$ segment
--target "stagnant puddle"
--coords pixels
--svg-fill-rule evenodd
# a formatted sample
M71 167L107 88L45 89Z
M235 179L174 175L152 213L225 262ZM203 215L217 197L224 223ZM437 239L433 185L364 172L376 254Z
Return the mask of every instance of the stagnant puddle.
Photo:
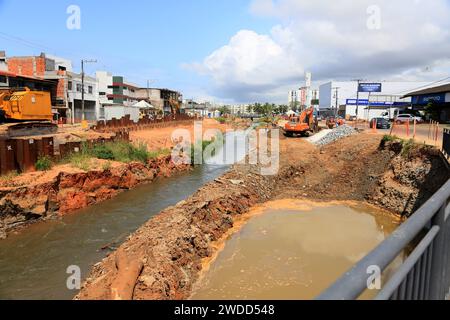
M269 203L251 213L252 218L230 237L213 261L205 261L206 269L198 283L191 298L195 300L200 299L250 300L281 299L312 299L316 297L395 230L399 222L394 216L368 205L353 203L314 203L297 200L283 200ZM375 297L375 291L365 293L364 298Z

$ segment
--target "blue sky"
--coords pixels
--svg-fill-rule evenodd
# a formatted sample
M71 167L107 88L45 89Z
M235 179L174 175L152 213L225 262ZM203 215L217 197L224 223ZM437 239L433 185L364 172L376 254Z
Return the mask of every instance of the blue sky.
M49 0L31 1L0 0L0 19L2 26L0 32L0 49L6 50L8 55L38 55L41 51L72 59L75 68L79 68L79 60L83 58L98 58L98 63L88 68L91 73L96 69L105 70L125 76L135 83L145 86L147 79L156 80L151 85L174 88L184 91L186 96L195 95L208 85L208 79L183 68L183 64L201 60L215 49L227 43L230 37L242 28L250 28L259 32L267 32L271 26L270 19L259 18L249 14L249 1L237 0L225 0L221 1L201 0L184 1L176 0L125 1L107 0L88 1L82 0L60 1ZM81 30L70 30L66 28L66 21L69 16L65 11L70 4L77 4L81 10Z
M450 76L450 0L313 0L109 0L57 0L0 0L0 50L6 50L8 55L37 55L42 51L73 60L75 69L79 69L80 58L98 59L98 64L89 66L88 71L106 70L145 87L147 80L154 80L151 86L172 88L182 91L185 98L209 99L221 102L287 102L288 91L304 85L304 73L311 70L315 87L329 80L346 80L360 78L369 80L434 81ZM66 28L68 6L74 4L81 8L81 30L70 30Z

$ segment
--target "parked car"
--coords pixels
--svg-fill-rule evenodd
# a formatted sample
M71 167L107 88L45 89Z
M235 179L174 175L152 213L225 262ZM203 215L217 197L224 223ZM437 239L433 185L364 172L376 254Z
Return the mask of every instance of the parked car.
M421 117L415 116L408 114L399 114L395 120L396 123L398 124L410 122L411 123L415 121L418 123L423 123L423 119Z
M377 129L390 129L391 127L391 125L388 119L384 118L375 118L370 121L370 128L374 128L375 124Z

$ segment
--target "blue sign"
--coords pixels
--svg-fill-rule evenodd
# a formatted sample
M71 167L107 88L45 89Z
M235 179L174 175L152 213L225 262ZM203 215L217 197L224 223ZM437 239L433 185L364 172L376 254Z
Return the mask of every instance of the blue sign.
M445 103L445 98L446 94L444 93L439 93L437 94L424 95L414 96L412 98L412 104L415 105L426 105L430 102L441 103Z
M382 84L380 83L360 83L358 89L359 92L366 93L381 93L382 91Z
M370 106L373 107L385 107L398 106L402 106L409 105L409 103L405 102L370 102ZM351 106L356 106L357 104L357 99L347 99L346 101L346 105ZM369 106L369 100L367 99L359 99L358 105L361 106Z

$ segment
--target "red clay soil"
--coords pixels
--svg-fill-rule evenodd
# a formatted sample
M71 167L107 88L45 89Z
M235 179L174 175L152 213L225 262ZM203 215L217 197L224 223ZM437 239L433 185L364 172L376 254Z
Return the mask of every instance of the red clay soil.
M29 224L56 216L61 216L100 202L111 199L119 193L131 189L140 184L150 182L161 176L169 176L176 172L190 170L191 165L181 165L177 166L172 163L170 155L150 161L146 164L138 163L112 163L109 169L98 168L88 172L66 166L54 168L51 172L27 174L4 184L0 189L0 233L6 233ZM29 184L24 183L34 176L35 180Z
M116 251L95 266L76 299L145 299L154 300L185 299L189 297L202 269L202 261L214 254L217 249L217 243L238 223L244 219L252 206L272 199L295 198L306 198L315 200L363 200L382 189L383 179L390 170L392 161L410 161L388 146L380 147L381 135L358 134L319 149L300 139L285 139L281 141L281 169L278 175L269 177L259 175L258 168L244 165L236 166L221 178L204 186L196 194L173 207L168 208L152 219L135 233ZM382 206L400 214L404 209L378 203ZM427 167L428 173L423 175L433 176L435 167ZM428 161L427 153L425 152L422 161Z

